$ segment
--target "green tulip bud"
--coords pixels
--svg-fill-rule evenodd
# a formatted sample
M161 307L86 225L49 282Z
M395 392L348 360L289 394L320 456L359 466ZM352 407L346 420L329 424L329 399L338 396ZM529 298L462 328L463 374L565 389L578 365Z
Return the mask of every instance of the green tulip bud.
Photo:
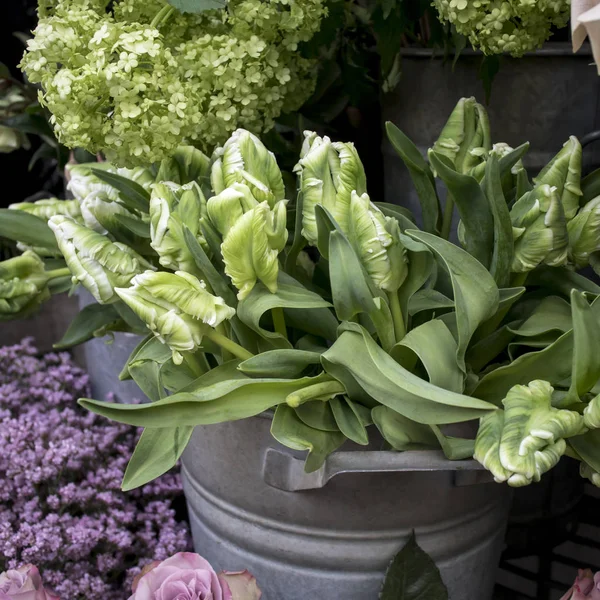
M202 187L203 183L208 181L210 173L210 159L202 152L192 146L181 146L174 152L172 156L161 161L156 178L156 182L163 182L167 181L183 185L193 182L197 183Z
M589 264L589 256L600 249L600 195L586 204L580 209L576 216L567 223L568 236L569 242L569 257L570 261L577 269L581 269Z
M451 114L438 139L433 146L433 150L449 158L458 172L466 174L485 160L491 148L491 140L488 116L484 107L476 102L475 98L461 98Z
M23 211L38 217L47 221L54 215L65 215L77 219L81 214L79 203L77 200L62 200L55 198L49 198L31 202L27 202L17 203L9 205L9 209Z
M22 255L0 262L0 321L25 317L37 309L40 304L51 296L47 286L48 276L45 271L43 261L33 252L27 251Z
M239 183L234 183L215 196L208 199L207 206L207 211L210 221L224 238L231 228L244 214L258 205L258 202L247 185Z
M579 204L582 193L580 185L581 181L582 161L582 148L576 136L571 136L559 152L542 170L534 180L535 184L547 184L555 187L563 207L566 219L570 220L575 216L579 208Z
M204 215L206 207L206 201L198 183L192 182L182 186L169 182L155 184L153 188L150 203L151 247L159 254L159 263L168 269L193 271L195 267L195 262L188 248L184 235L184 225L196 237L208 252L207 244L200 231L200 218Z
M528 386L518 385L512 387L503 401L504 411L496 411L482 417L476 440L474 458L490 470L498 482L505 482L514 487L520 487L540 480L541 476L556 465L566 450L566 438L580 434L585 430L582 416L573 411L554 408L551 403L553 388L547 381L534 380Z
M332 143L328 137L321 138L309 131L304 131L305 140L302 157L293 170L299 175L299 183L303 198L302 234L309 244L316 245L318 236L317 231L315 212L316 205L321 205L329 211L344 232L348 233L348 224L352 191L360 195L366 193L366 178L363 165L353 144L349 143Z
M543 184L537 186L517 201L511 209L511 218L515 243L514 257L512 268L513 272L525 272L533 269L542 263L552 266L560 266L566 263L568 256L568 237L566 223L563 208L556 189Z
M179 271L174 273L147 271L135 276L131 281L131 287L114 289L118 295L148 327L160 341L170 347L175 364L182 364L182 352L193 352L198 349L208 328L217 327L223 320L232 318L236 311L227 305L222 298L210 294L205 288L205 284L189 273Z
M225 189L236 183L243 183L249 187L254 197L260 202L267 201L272 209L277 201L282 200L285 196L285 189L281 172L278 166L274 155L262 143L256 136L245 130L239 129L232 134L223 147L216 150L211 171L211 181L215 194L219 194Z
M224 239L221 249L225 266L225 272L231 279L235 287L239 290L238 297L241 301L251 292L257 281L261 281L273 294L277 291L277 281L279 269L278 254L285 246L288 235L286 227L286 200L278 202L271 211L268 202L262 202L244 214L231 228Z
M71 272L74 283L80 282L94 297L101 304L111 303L118 300L113 288L127 286L133 277L147 269L153 268L146 260L126 245L111 241L106 237L78 223L70 217L60 215L51 217L48 224L54 232L59 247Z
M587 428L592 429L600 429L600 395L598 395L593 398L585 408L583 412L584 423Z
M370 200L367 194L358 195L354 190L351 195L349 226L349 238L368 274L379 289L389 292L396 292L406 278L408 270L405 248L401 242L398 222L394 219L385 216Z
M587 479L596 487L600 487L600 474L588 464L584 462L580 462L580 476L585 479Z

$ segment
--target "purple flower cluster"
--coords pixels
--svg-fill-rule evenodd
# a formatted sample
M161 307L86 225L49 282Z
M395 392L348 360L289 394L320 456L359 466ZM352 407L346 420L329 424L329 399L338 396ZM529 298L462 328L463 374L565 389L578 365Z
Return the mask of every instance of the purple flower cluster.
M62 598L76 600L95 598L126 599L133 579L144 565L154 560L164 560L175 553L190 549L190 536L186 525L176 520L172 501L182 493L179 475L171 473L138 490L126 493L119 490L122 477L137 438L136 429L113 423L80 409L75 402L78 397L89 395L87 375L72 362L68 353L48 354L39 359L30 340L25 340L19 345L0 348L0 572L29 563L37 565L47 585Z

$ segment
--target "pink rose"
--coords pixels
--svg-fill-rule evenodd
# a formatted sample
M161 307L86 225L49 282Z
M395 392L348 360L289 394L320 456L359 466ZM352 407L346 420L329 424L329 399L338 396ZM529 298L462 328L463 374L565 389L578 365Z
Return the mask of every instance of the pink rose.
M129 600L260 600L261 593L256 584L256 580L247 571L236 573L230 573L226 572L218 576L207 561L195 553L178 553L164 561L152 563L146 567L134 582L132 595Z
M578 575L573 585L570 589L560 600L600 600L600 571L594 575L590 569L579 570Z
M0 600L59 600L59 598L48 591L44 589L39 571L35 566L28 564L17 569L9 570L0 574Z

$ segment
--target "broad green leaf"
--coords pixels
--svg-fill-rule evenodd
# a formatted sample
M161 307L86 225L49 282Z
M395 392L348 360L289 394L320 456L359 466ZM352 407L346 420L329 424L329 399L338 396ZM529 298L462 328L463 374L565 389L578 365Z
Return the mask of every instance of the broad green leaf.
M600 295L600 286L596 285L593 281L566 268L560 267L555 267L541 266L529 273L527 280L527 286L540 286L555 293L559 293L569 300L572 289L596 295Z
M340 430L336 422L330 403L318 400L305 403L295 408L296 414L301 421L310 427L323 431L328 431L339 432Z
M504 350L514 338L515 334L512 332L511 327L517 327L520 321L513 321L508 324L496 330L488 336L483 338L469 348L466 357L466 361L474 373L478 373Z
M283 308L291 311L295 309L304 309L306 317L313 322L307 324L307 333L314 333L315 327L319 330L318 334L327 339L335 339L338 322L328 309L332 305L316 293L310 291L285 274L280 272L277 293L272 293L261 283L257 283L249 295L239 303L237 312L239 319L251 329L276 346L282 348L290 348L291 344L279 334L261 327L260 322L262 316L273 308Z
M548 296L542 300L538 306L527 320L517 327L512 329L513 333L523 337L537 336L550 331L559 331L563 333L572 329L573 323L571 313L571 308L568 302L557 296Z
M409 209L395 204L391 204L383 202L375 202L374 204L383 212L385 216L395 218L399 223L401 231L408 229L413 229L416 227L415 218Z
M437 439L446 457L450 460L462 460L473 457L475 446L475 440L473 439L458 438L450 436L446 436L440 429L440 428L432 424L431 428Z
M150 230L150 225L140 219L136 219L129 216L118 213L114 215L114 219L136 236L145 239L150 239L151 235Z
M429 155L430 162L440 177L446 185L456 204L464 227L466 250L486 268L490 267L494 243L494 219L487 199L482 189L474 177L456 172L444 156L430 150Z
M140 335L146 335L148 330L146 323L139 318L128 305L120 300L111 304L132 333Z
M146 342L141 346L139 348L133 359L129 358L131 362L145 361L149 360L162 364L171 358L172 354L170 348L156 337L153 336L148 338Z
M440 257L449 272L452 284L456 309L456 320L458 332L458 345L456 357L460 368L465 372L465 354L472 336L479 325L494 315L499 307L499 293L497 285L485 267L466 252L453 244L430 234L413 230L406 233L411 237L425 244Z
M526 154L530 146L529 142L526 142L499 158L498 161L500 178L502 179L511 172L512 167Z
M53 251L59 252L57 243L53 232L44 220L36 216L20 210L0 209L0 237L4 237L11 240L24 243L31 246L48 248Z
M201 217L200 222L200 230L209 247L211 254L213 263L214 263L218 271L224 272L224 265L221 250L221 245L222 241L219 234L212 224L209 219L205 217Z
M567 396L559 405L565 407L580 402L583 395L591 390L600 378L600 354L598 346L600 342L600 323L599 318L600 301L596 300L594 306L590 306L583 293L573 290L571 294L571 302L574 342L574 348L572 362L571 386Z
M224 276L219 273L204 251L202 247L196 238L186 226L183 227L184 236L187 246L198 268L204 276L215 294L223 298L228 305L235 308L237 305L237 297L228 284Z
M354 323L346 323L341 326L339 338L330 349L322 355L322 362L325 370L344 383L336 374L335 366L342 366L371 398L408 418L423 424L439 424L457 422L478 418L494 407L488 403L443 389L421 379L408 371L392 359L381 347L377 345L365 329ZM350 389L346 386L350 398L354 400Z
M510 360L513 361L520 355L526 352L543 349L554 343L562 333L558 331L551 331L551 332L529 337L521 337L509 343L507 349Z
M360 445L368 445L369 441L368 434L360 413L355 404L350 400L344 397L336 396L329 401L335 420L340 431L349 439Z
M378 296L374 297L373 290L369 285L367 278L364 274L361 262L346 237L340 231L331 231L329 243L330 277L333 301L337 316L340 321L352 320L357 315L365 313L371 318L384 349L389 351L395 343L394 330L390 327L391 317L388 305L386 300Z
M280 379L255 379L245 378L238 370L235 379L220 380L223 371L236 370L239 362L233 361L223 370L214 369L188 386L197 388L193 392L182 391L151 404L132 405L118 404L83 398L78 403L85 408L115 421L143 427L168 427L205 425L242 419L255 416L286 401L288 395L298 390L323 381L323 376L299 378L294 380Z
M212 10L223 9L227 6L227 2L224 0L167 0L168 3L182 13L188 13L199 14L206 11Z
M526 385L535 379L545 380L554 386L571 376L571 358L573 350L573 332L569 331L560 336L555 342L543 350L522 355L508 365L500 367L486 374L481 380L473 393L474 396L498 405L514 385L521 384Z
M198 379L197 375L191 370L185 361L179 365L175 365L172 358L172 357L160 366L160 379L164 387L171 392L177 392L181 391Z
M595 471L600 472L600 429L593 429L584 434L569 438L568 443L572 446L583 461L592 467Z
M422 218L425 231L434 234L438 234L441 228L441 218L440 205L436 190L434 177L428 164L412 141L398 128L392 122L386 122L386 131L389 140L409 171L422 208Z
M112 304L108 305L90 304L82 309L77 315L71 323L60 341L54 344L53 347L60 350L69 348L87 341L93 338L95 333L100 331L104 332L109 326L119 321L120 317Z
M160 364L151 360L144 361L136 361L129 365L128 369L132 378L145 395L149 398L151 402L156 402L165 396L164 388L161 381L160 374Z
M493 226L494 236L492 256L490 266L490 272L498 286L502 287L509 284L514 251L514 246L512 225L508 207L502 188L500 170L498 159L492 154L486 162L485 176L482 185L490 207L493 218Z
M458 393L462 393L463 389L464 374L458 366L456 358L457 343L447 327L441 320L433 320L423 324L409 332L392 350L390 354L393 358L408 370L412 370L410 365L415 363L417 357L423 364L429 376L429 382L441 388Z
M295 276L296 266L298 256L307 243L302 234L303 204L303 195L301 190L298 190L296 198L295 208L294 235L292 244L286 255L285 262L286 271Z
M126 177L98 168L91 168L91 172L99 179L110 185L118 191L120 200L127 208L147 213L149 209L150 193L146 190L138 183Z
M399 451L418 450L437 449L439 444L430 426L424 425L411 420L388 407L380 405L372 409L371 413L373 422L383 437L390 445L393 449Z
M583 195L581 199L581 205L587 204L590 201L600 195L600 169L596 169L581 180L581 188Z
M434 562L418 545L413 532L404 548L395 556L387 571L384 584L380 596L380 600L448 600L448 592L443 582L439 571Z
M148 483L167 472L176 464L189 441L194 429L193 427L181 426L182 427L153 429L149 428L144 429L129 462L123 478L122 487L123 491L129 491Z
M412 316L422 311L431 310L437 313L445 311L454 308L454 301L435 289L422 289L415 293L410 300L408 308L409 314Z
M320 468L330 454L342 445L346 438L341 432L327 432L312 428L302 422L291 407L283 404L276 409L271 428L271 433L275 439L285 446L295 450L303 451L308 450L308 454L305 465L306 472L312 472Z
M280 349L261 353L241 363L238 368L245 374L252 377L263 377L292 378L300 376L305 369L312 365L320 365L320 353L293 349Z
M154 334L150 333L150 334L143 338L141 340L136 346L130 354L119 375L119 380L123 381L132 379L128 369L129 364L134 362L136 357L138 353L145 344L150 340L155 339Z

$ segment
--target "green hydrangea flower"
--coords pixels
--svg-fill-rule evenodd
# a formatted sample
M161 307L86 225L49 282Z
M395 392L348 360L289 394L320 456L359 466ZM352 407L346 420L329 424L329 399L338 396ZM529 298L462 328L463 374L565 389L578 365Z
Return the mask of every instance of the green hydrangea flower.
M568 241L567 226L563 208L556 188L546 184L539 184L531 191L527 193L515 203L510 212L515 243L515 248L512 268L513 272L525 272L533 269L542 263L551 266L561 266L567 262L568 254Z
M328 137L320 138L314 132L304 131L305 138L300 160L294 169L299 178L299 186L303 197L302 234L309 244L316 245L318 239L315 212L315 207L320 204L329 211L344 232L348 232L348 223L352 191L360 196L366 192L366 178L363 165L353 144L337 142L333 143Z
M221 247L225 268L225 272L231 279L233 284L239 290L238 297L241 301L251 292L257 281L261 281L273 294L277 291L277 281L279 269L278 254L284 249L288 235L286 227L286 200L278 201L273 210L266 201L259 204L239 218L227 233Z
M172 273L147 271L134 277L131 281L131 286L126 288L116 288L116 293L145 323L158 339L171 348L174 364L182 364L182 352L195 352L199 347L207 329L216 327L222 322L235 314L235 310L227 305L222 298L214 296L207 291L203 282L192 275L180 271Z
M182 186L169 182L155 184L153 188L150 203L150 223L151 245L158 255L160 264L167 268L174 270L185 270L193 273L196 268L195 262L188 248L184 235L184 225L197 238L208 252L208 248L200 230L200 219L206 212L206 201L198 183L192 182Z
M42 85L40 100L52 113L51 121L58 139L69 147L82 147L93 153L104 152L109 160L121 165L157 162L170 155L181 145L193 145L205 150L224 142L239 126L258 133L268 130L282 111L296 111L311 94L316 82L315 60L304 59L297 50L299 43L308 41L318 30L327 10L325 0L273 0L267 3L256 0L232 0L223 8L195 14L170 13L166 22L156 18L165 4L160 0L120 0L110 3L87 0L59 0L45 5L21 65L31 82Z
M41 303L51 296L47 286L48 276L45 272L43 262L34 252L27 251L22 255L0 262L0 321L25 317L35 311Z
M531 382L528 386L518 385L511 388L503 402L504 410L490 413L481 419L475 445L474 458L493 473L496 482L505 482L514 487L520 487L540 480L542 475L556 465L566 450L565 438L581 434L585 430L582 416L574 411L556 409L551 405L552 387L547 381L537 380Z
M570 0L434 0L433 4L436 8L442 21L446 21L453 25L458 33L468 37L472 45L487 54L509 53L517 58L527 52L538 48L550 37L552 27L561 28L567 25L570 14Z
M82 284L101 305L118 301L114 288L127 286L135 275L154 267L141 256L124 244L112 242L106 237L80 224L70 217L60 215L51 217L48 224L55 234L59 248L72 274L73 282Z

